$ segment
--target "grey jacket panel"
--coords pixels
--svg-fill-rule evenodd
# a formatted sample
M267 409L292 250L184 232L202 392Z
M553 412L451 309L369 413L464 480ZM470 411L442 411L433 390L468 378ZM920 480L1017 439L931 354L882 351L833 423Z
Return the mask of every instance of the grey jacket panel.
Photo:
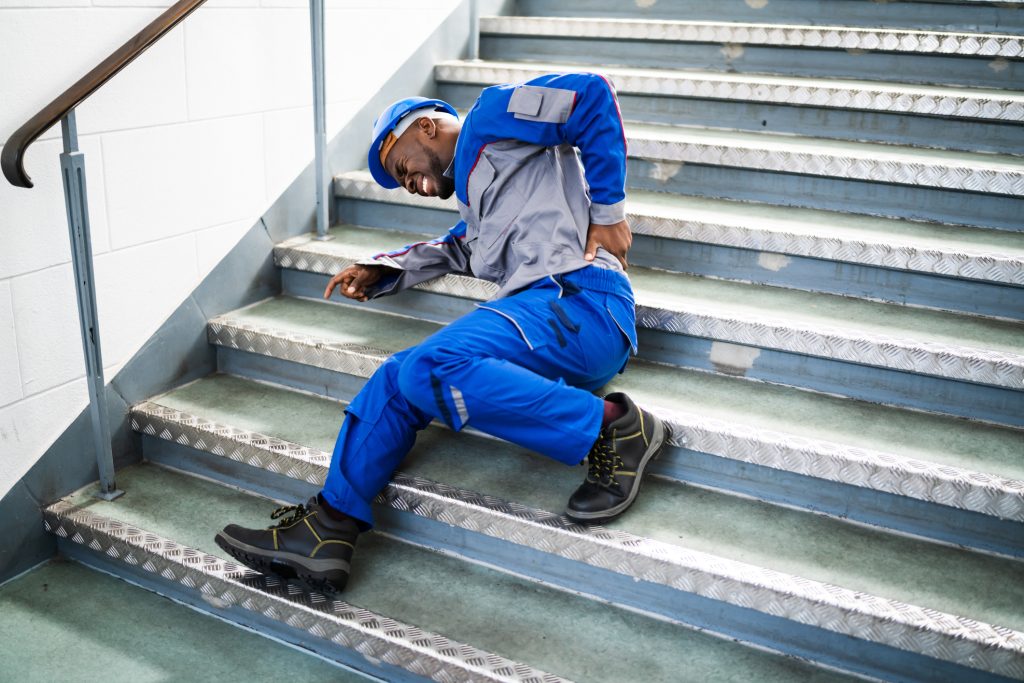
M625 218L625 201L609 206L591 204L579 157L571 145L549 147L507 140L489 144L483 150L469 179L468 190L469 205L458 202L460 214L466 226L464 239L458 238L456 228L444 237L359 261L363 265L384 265L403 271L395 278L384 280L370 290L371 298L394 293L449 272L466 273L499 284L496 298L504 297L547 276L570 272L591 265L622 272L620 261L603 249L599 249L592 263L583 258L590 221L609 225Z
M507 140L489 144L483 150L468 183L469 206L459 203L460 213L467 226L466 246L471 250L470 267L476 276L498 283L500 288L497 297L503 297L544 277L574 271L591 264L582 258L591 218L591 205L581 164L574 148L569 145L548 147ZM604 250L599 250L593 265L621 271L619 261Z
M385 253L355 261L359 265L382 265L398 270L397 274L383 278L377 283L366 290L370 299L399 292L424 282L449 273L470 274L470 251L467 247L465 238L451 232L439 238L410 245L398 251Z

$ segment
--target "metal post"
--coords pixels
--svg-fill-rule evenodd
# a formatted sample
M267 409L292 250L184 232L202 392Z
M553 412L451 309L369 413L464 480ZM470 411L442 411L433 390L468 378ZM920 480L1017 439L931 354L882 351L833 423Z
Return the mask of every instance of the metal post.
M329 240L328 231L328 193L326 149L325 80L324 49L324 0L310 0L311 39L312 55L314 130L317 240Z
M77 131L74 108L61 121L64 152L60 156L75 281L81 333L86 364L86 375L90 401L90 412L101 488L95 495L106 500L113 500L124 493L116 488L112 452L98 322L86 187L84 154L78 150Z
M479 11L478 0L469 0L470 8L470 60L479 60Z

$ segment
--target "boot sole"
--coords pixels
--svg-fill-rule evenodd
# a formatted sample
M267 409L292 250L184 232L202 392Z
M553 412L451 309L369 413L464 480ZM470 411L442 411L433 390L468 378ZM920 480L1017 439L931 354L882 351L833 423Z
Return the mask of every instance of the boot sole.
M271 574L283 579L299 579L312 588L321 592L334 593L341 592L347 583L351 564L341 560L317 560L286 552L270 551L246 544L229 536L222 531L216 534L215 541L219 547L241 563L264 574Z
M568 508L565 514L572 521L581 523L596 524L604 523L613 520L622 514L632 505L639 493L648 463L659 455L664 444L666 433L663 421L650 413L646 413L654 422L654 431L651 443L641 459L636 476L637 482L626 499L621 503L606 510L591 512L574 511Z

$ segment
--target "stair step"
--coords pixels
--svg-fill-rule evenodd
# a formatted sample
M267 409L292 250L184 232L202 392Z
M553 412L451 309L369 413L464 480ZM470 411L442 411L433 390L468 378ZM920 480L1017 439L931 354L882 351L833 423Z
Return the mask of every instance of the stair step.
M638 327L761 347L904 371L1015 389L1024 388L1024 326L1017 323L759 285L744 284L634 267L629 272L638 305ZM321 243L301 235L275 247L275 260L279 266L332 275L360 258L421 240L418 235L345 226L336 229L337 239ZM495 285L466 276L448 276L420 285L421 289L473 299L488 299L497 290Z
M670 2L623 3L616 0L592 0L585 4L571 8L573 15L581 17L619 17L629 19L691 20L781 23L785 24L850 25L869 27L900 27L916 29L955 30L1024 33L1024 17L1020 16L1021 0L893 0L883 3L871 3L860 0L831 0L827 3L809 3L804 0L780 0L725 3L708 3L701 0L677 0ZM517 14L533 16L563 16L566 11L565 3L554 0L519 0L516 5Z
M719 245L985 281L1024 285L1024 234L826 211L634 190L627 197L628 220L634 234ZM458 212L455 199L442 200L379 187L366 169L339 174L334 180L334 193L339 197Z
M594 65L707 70L807 77L847 78L939 84L952 84L1013 89L1023 73L1018 60L1024 56L1024 38L1009 34L874 28L709 21L679 21L613 18L496 16L480 18L480 55L484 60L559 61Z
M656 42L694 42L723 44L826 48L848 50L1018 58L1024 57L1024 36L962 32L942 32L906 29L865 28L848 26L767 24L706 21L679 21L644 19L570 17L507 16L480 17L480 34L562 36L566 37L620 39Z
M74 562L54 560L0 587L0 608L4 621L4 679L11 681L76 681L247 680L327 680L345 683L368 680L365 676L338 667L274 641L199 614L177 603Z
M261 575L225 557L212 538L229 521L260 528L268 526L271 502L152 466L138 465L118 472L119 479L132 494L113 504L93 499L85 489L44 509L46 529L58 537L61 551L82 562L122 576L221 617L273 632L279 637L358 670L395 680L407 680L448 676L445 680L530 681L556 682L563 679L358 606L333 599L295 583Z
M467 435L456 437L441 428L430 428L378 503L399 510L414 510L415 514L570 560L582 574L596 566L648 582L788 618L798 613L797 621L871 641L879 639L873 621L881 619L889 630L880 640L887 644L962 663L970 660L946 650L953 637L966 649L977 642L987 654L974 653L973 666L1010 675L1024 663L1024 635L1015 630L1024 625L1013 594L1024 590L1024 564L901 537L828 518L668 482L650 481L632 511L607 527L580 527L545 511L558 510L581 476L579 468L567 468L489 439ZM162 404L195 411L219 423L202 438L203 449L231 454L234 444L209 432L226 433L224 423L238 420L254 426L250 406L276 406L254 418L277 433L300 434L327 445L342 411L337 403L229 377L214 377L157 399ZM284 449L267 435L248 434L246 444L264 450L264 468L274 472L290 471L287 462L301 445ZM324 467L303 456L298 458L310 481L323 479ZM164 428L161 438L178 444L196 442ZM849 562L850 547L871 561ZM180 418L180 423L197 424L193 417ZM986 620L1004 625L988 628ZM926 610L907 603L928 605Z
M690 70L674 70L610 67L590 70L606 75L620 93L770 102L800 106L817 106L987 120L1024 121L1024 93L992 89L943 87L842 79L800 78L764 75L731 74ZM463 82L482 84L514 83L546 74L575 70L570 65L490 61L453 60L439 63L435 68L435 78L440 81Z
M523 81L549 73L580 71L602 73L616 86L626 119L703 127L732 128L844 139L852 141L873 140L890 144L1020 153L1019 124L1024 118L1024 93L1017 91L844 79L721 72L691 69L621 67L551 62L479 61L447 61L435 65L435 79L444 90L454 85L474 94L470 97L459 94L455 106L466 109L485 86Z
M290 582L285 584L226 562L212 536L227 522L266 527L273 505L270 501L145 464L124 470L118 476L133 493L113 505L79 496L51 507L46 513L47 522L62 539L62 544L91 561L124 572L144 573L161 586L178 583L207 608L258 611L306 635L306 644L335 655L343 650L364 670L393 679L556 681L564 678L511 660L494 652L509 652L577 680L622 681L638 674L645 680L669 681L683 668L709 680L832 680L835 676L792 659L766 653L632 612L613 608L449 556L438 554L373 533L362 536L350 584L343 595L330 599ZM595 658L590 647L595 638L619 644L614 658Z
M1024 157L928 149L772 134L629 123L626 128L630 157L652 160L715 166L725 166L857 180L1019 196L1024 196Z
M816 394L795 389L642 362L632 362L627 372L614 380L607 389L624 391L663 417L670 426L670 444L684 451L663 459L660 465L668 475L687 479L697 469L690 451L779 471L919 500L1006 520L1024 521L1024 466L1017 457L1024 446L1024 431ZM413 345L440 328L435 323L348 306L331 306L301 299L273 299L210 321L210 343L295 364L367 378L390 354ZM820 491L810 487L790 495L813 506ZM1016 554L1024 553L1017 524L1004 525L1009 540L1017 533ZM264 378L275 379L290 372L265 370ZM347 391L349 398L359 389L358 383ZM314 390L315 382L299 385Z

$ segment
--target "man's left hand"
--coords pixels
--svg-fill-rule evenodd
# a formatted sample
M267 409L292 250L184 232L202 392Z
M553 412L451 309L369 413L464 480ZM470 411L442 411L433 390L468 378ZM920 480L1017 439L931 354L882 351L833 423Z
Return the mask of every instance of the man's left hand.
M632 236L628 221L624 220L617 223L609 225L590 224L587 239L584 257L586 261L594 261L598 247L603 248L618 259L624 269L628 268L627 254L632 242Z

